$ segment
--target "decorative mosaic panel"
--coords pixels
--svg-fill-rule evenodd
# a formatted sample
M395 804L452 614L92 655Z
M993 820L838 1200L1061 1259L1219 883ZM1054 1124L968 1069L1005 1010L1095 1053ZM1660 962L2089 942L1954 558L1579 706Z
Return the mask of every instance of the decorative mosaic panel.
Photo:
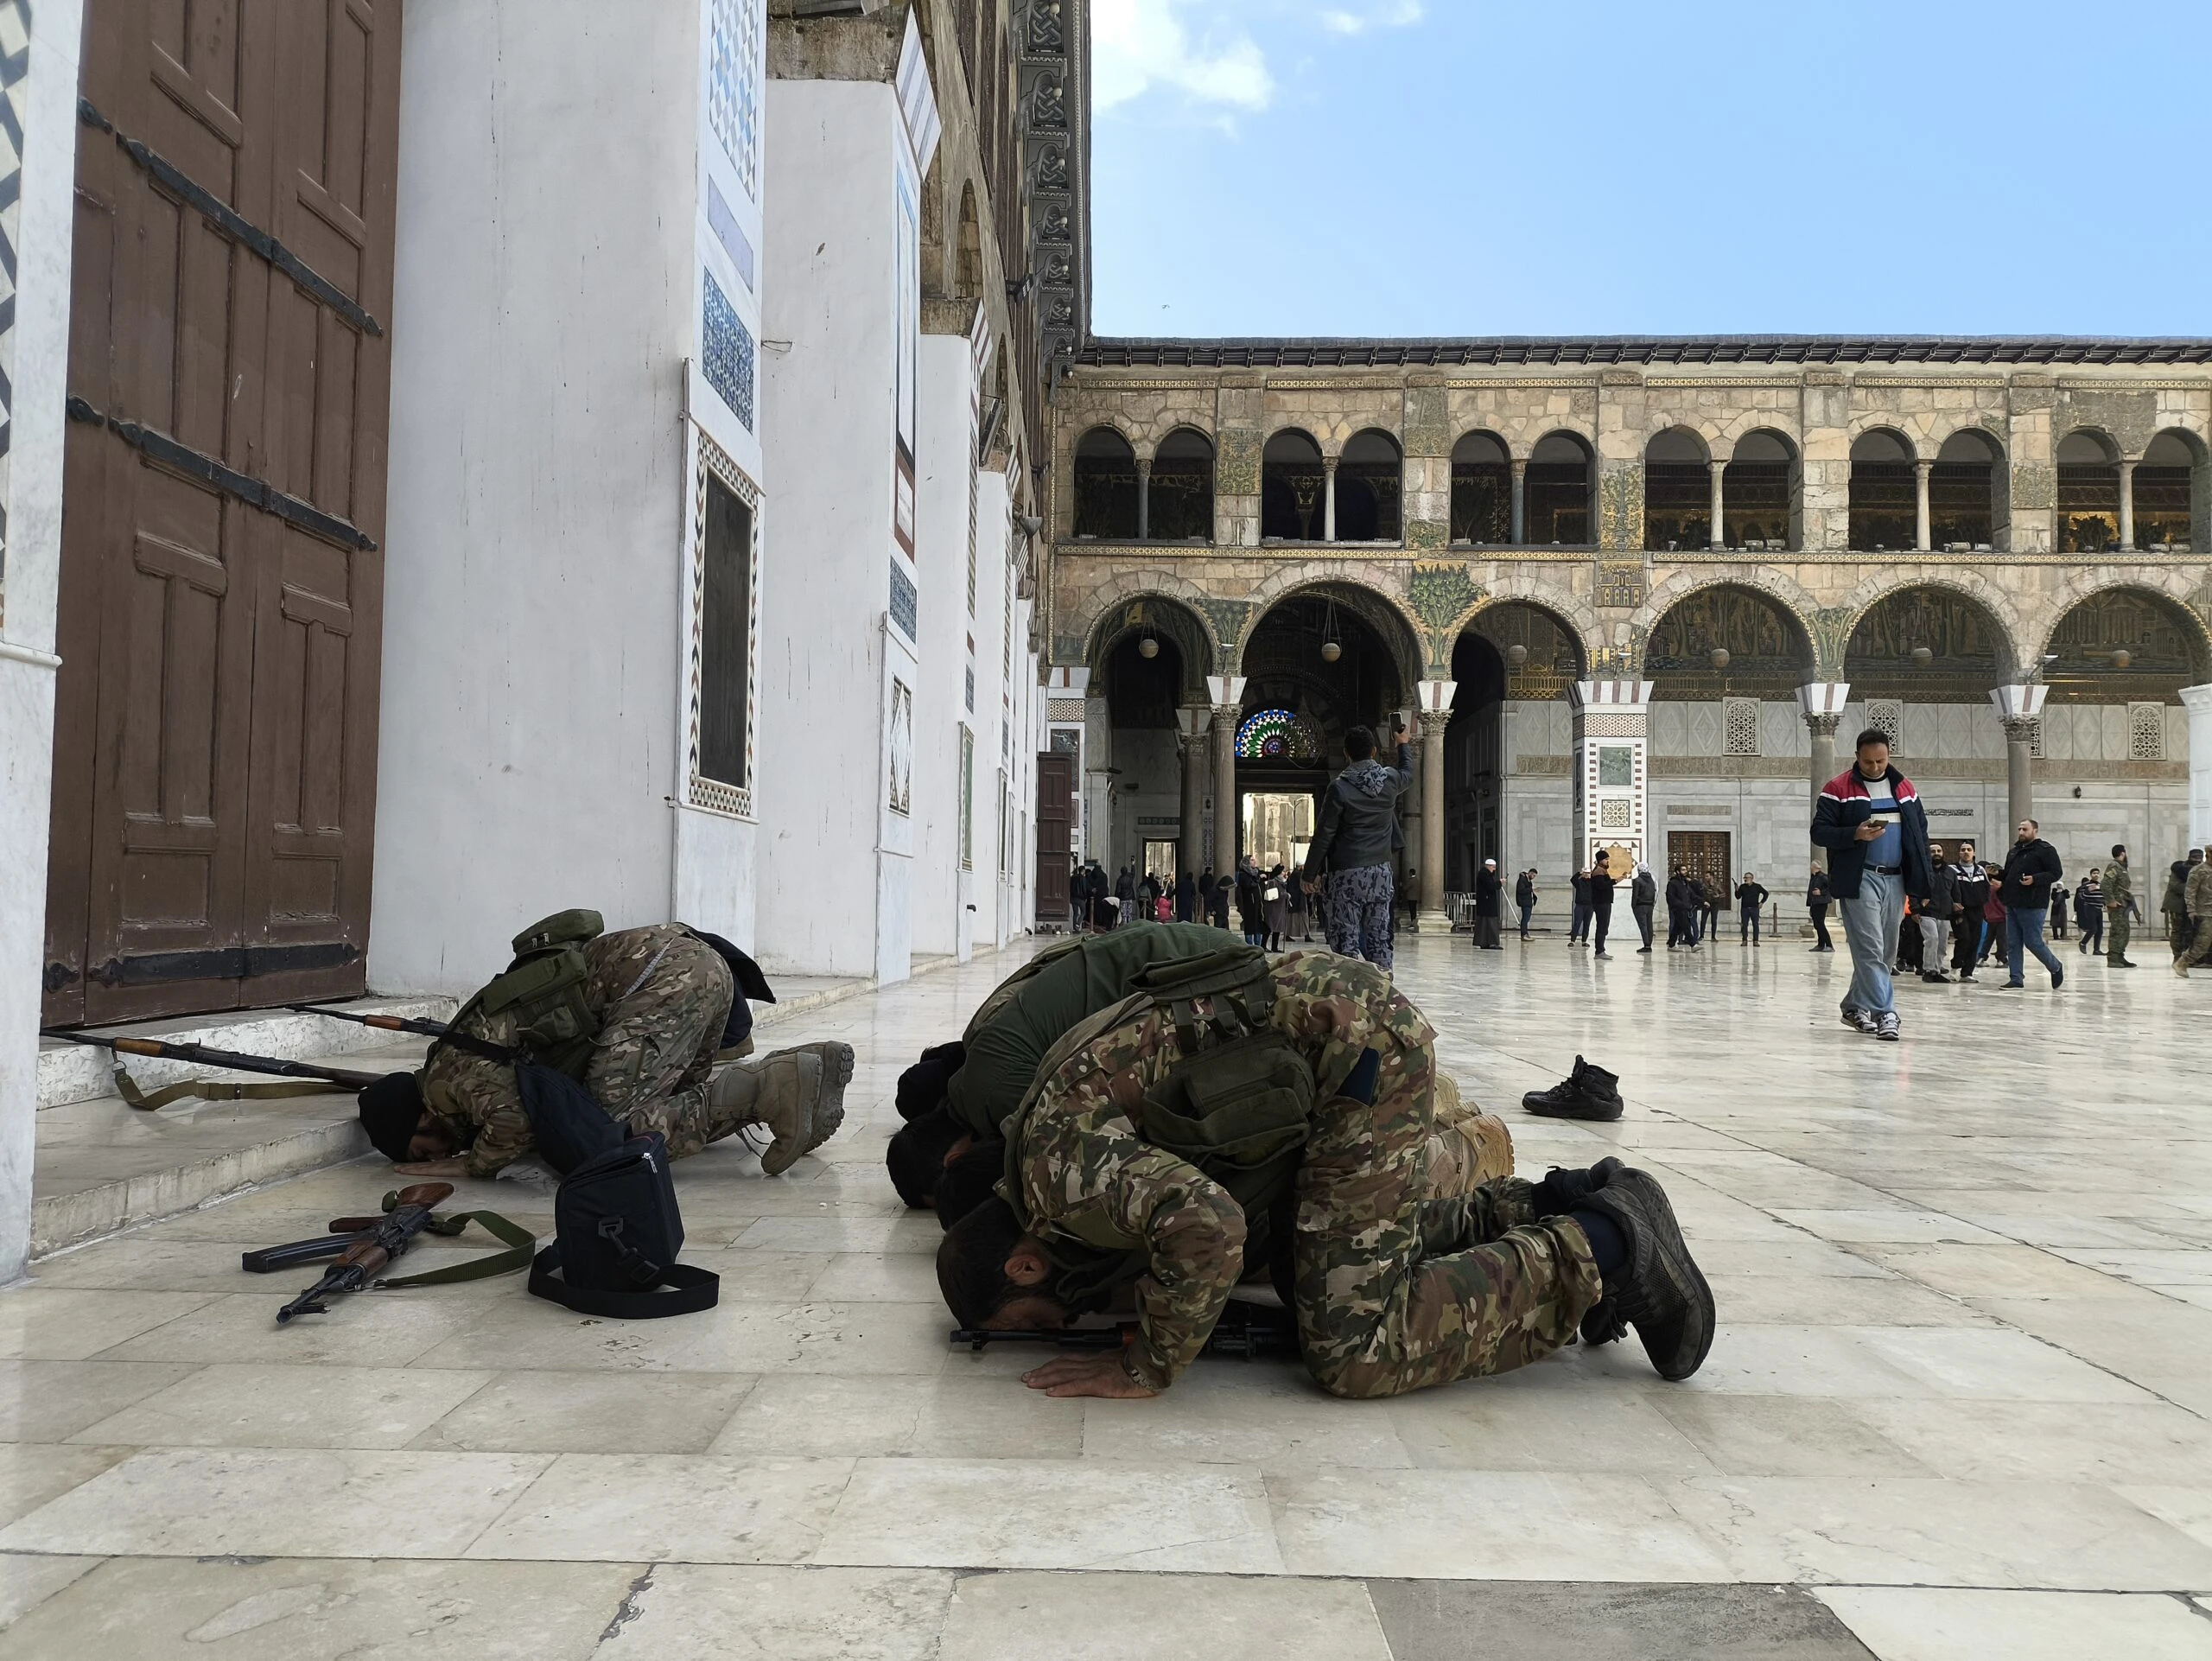
M1626 830L1632 827L1631 802L1625 798L1608 798L1600 802L1600 827L1608 830Z
M965 706L969 713L972 715L976 708L976 672L972 665L965 669Z
M1866 705L1866 726L1887 735L1892 754L1902 754L1903 708L1901 700L1869 700Z
M1761 754L1761 704L1755 698L1729 697L1723 700L1724 754L1732 755L1756 755Z
M2138 703L2128 705L2130 760L2137 761L2162 761L2165 760L2165 724L2164 706L2155 703Z
M749 431L754 430L755 348L753 339L710 272L702 271L704 287L702 370L705 379Z
M760 113L761 27L759 0L709 0L710 32L709 118L714 131L736 169L742 186L756 202L760 200L759 166Z
M1648 594L1647 573L1642 563L1600 562L1597 569L1595 602L1599 607L1631 608L1643 605Z
M912 756L912 693L904 680L893 678L888 738L889 767L888 805L891 811L903 817L910 814Z
M754 732L758 662L760 519L758 487L719 446L702 433L699 434L692 544L692 589L690 610L687 729L687 801L694 806L747 818L754 814L753 792L701 775L701 735L706 562L704 557L709 477L711 473L738 496L753 515L751 605L748 619L746 776L755 778Z
M918 640L918 595L917 587L895 558L890 563L890 593L889 611L892 620L911 641Z

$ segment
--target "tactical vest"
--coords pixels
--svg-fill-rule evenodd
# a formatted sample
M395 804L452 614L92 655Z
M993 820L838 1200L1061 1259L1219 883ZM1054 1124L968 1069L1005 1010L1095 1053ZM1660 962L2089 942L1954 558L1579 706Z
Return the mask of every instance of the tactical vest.
M1203 958L1157 964L1135 977L1131 996L1073 1028L1046 1056L1029 1091L1007 1126L1007 1179L1001 1187L1026 1231L1034 1227L1019 1178L1022 1132L1047 1080L1075 1053L1098 1037L1155 1009L1165 1013L1175 1031L1182 1060L1145 1092L1135 1117L1141 1140L1188 1162L1225 1190L1245 1214L1247 1263L1270 1259L1288 1235L1283 1213L1310 1131L1318 1089L1312 1067L1286 1035L1271 1028L1275 988L1267 955L1257 947L1236 945ZM1058 1219L1052 1238L1040 1241L1058 1268L1055 1295L1071 1310L1095 1308L1120 1283L1142 1272L1147 1260L1144 1242L1122 1237L1093 1215Z
M513 1021L516 1046L528 1052L532 1060L582 1080L602 1021L585 996L590 970L582 947L604 932L603 918L594 910L575 908L552 914L518 934L511 943L515 956L508 969L483 987L448 1023L459 1029L474 1016Z

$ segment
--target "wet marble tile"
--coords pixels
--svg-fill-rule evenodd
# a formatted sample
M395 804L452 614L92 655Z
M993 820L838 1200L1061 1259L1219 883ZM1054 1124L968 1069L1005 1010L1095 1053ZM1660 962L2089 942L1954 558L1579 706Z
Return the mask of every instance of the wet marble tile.
M1011 1572L962 1578L955 1590L938 1661L1029 1661L1046 1655L1073 1661L1116 1661L1161 1653L1164 1636L1178 1655L1215 1658L1326 1657L1332 1661L1392 1661L1392 1651L1365 1589L1357 1580L1251 1580L1172 1575L1096 1574L1077 1576Z
M594 1661L953 1661L938 1645L957 1581L946 1571L658 1563L630 1599L627 1619L611 1628Z
M97 1556L29 1556L18 1554L0 1556L0 1630L8 1627L105 1561ZM7 1654L6 1640L0 1640L0 1658ZM49 1653L66 1652L54 1648Z
M87 1361L0 1361L0 1441L50 1442L65 1441L79 1430L191 1375L192 1365L91 1360Z
M2212 1624L2176 1598L2157 1595L1923 1588L1834 1587L1816 1593L1881 1661L1948 1661L1969 1654L2003 1656L2006 1661L2076 1661L2096 1656L2126 1657L2130 1661L2212 1661Z
M814 1558L825 1564L1104 1569L1159 1569L1210 1574L1277 1574L1284 1569L1259 1473L1236 1467L1145 1467L1092 1461L907 1460L861 1460Z
M488 1372L416 1371L401 1368L214 1364L84 1429L71 1440L80 1442L172 1447L399 1448L491 1381Z
M810 1559L854 1469L851 1460L744 1460L693 1455L568 1454L557 1456L466 1551L470 1558L605 1562L681 1560L696 1562L799 1562Z
M756 1382L753 1373L513 1371L495 1375L406 1444L417 1449L516 1453L696 1453L706 1451ZM417 1368L408 1375L438 1376L438 1369ZM459 1371L450 1376L467 1378L480 1375Z
M40 1360L81 1359L106 1352L138 1335L156 1330L211 1302L210 1294L194 1292L105 1290L22 1285L0 1293L0 1357Z
M183 1656L221 1656L227 1661L306 1661L309 1658L417 1658L421 1661L588 1661L639 1567L563 1563L497 1564L446 1562L278 1560L251 1562L125 1557L109 1561L47 1601L0 1637L0 1661L76 1655L111 1661L167 1661Z

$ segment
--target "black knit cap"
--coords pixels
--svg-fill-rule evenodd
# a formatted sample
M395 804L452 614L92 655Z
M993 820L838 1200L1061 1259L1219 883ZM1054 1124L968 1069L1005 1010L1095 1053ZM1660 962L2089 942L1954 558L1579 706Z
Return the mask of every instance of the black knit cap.
M359 1118L374 1149L396 1163L404 1163L410 1159L410 1143L421 1121L424 1106L418 1076L410 1071L391 1073L362 1088L359 1095Z

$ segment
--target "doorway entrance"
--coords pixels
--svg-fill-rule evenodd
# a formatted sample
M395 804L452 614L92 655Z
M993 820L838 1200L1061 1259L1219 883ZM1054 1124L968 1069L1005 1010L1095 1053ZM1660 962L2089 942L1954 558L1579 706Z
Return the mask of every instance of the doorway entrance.
M1303 862L1312 842L1315 824L1315 803L1310 793L1253 792L1242 797L1243 847L1265 871L1278 863L1293 869Z
M1179 871L1180 856L1179 843L1173 839L1157 840L1147 838L1143 844L1143 859L1141 870L1159 877L1164 885L1172 888Z
M1669 877L1675 869L1685 869L1696 881L1726 897L1732 894L1734 886L1731 855L1732 833L1725 831L1672 831L1668 832Z

